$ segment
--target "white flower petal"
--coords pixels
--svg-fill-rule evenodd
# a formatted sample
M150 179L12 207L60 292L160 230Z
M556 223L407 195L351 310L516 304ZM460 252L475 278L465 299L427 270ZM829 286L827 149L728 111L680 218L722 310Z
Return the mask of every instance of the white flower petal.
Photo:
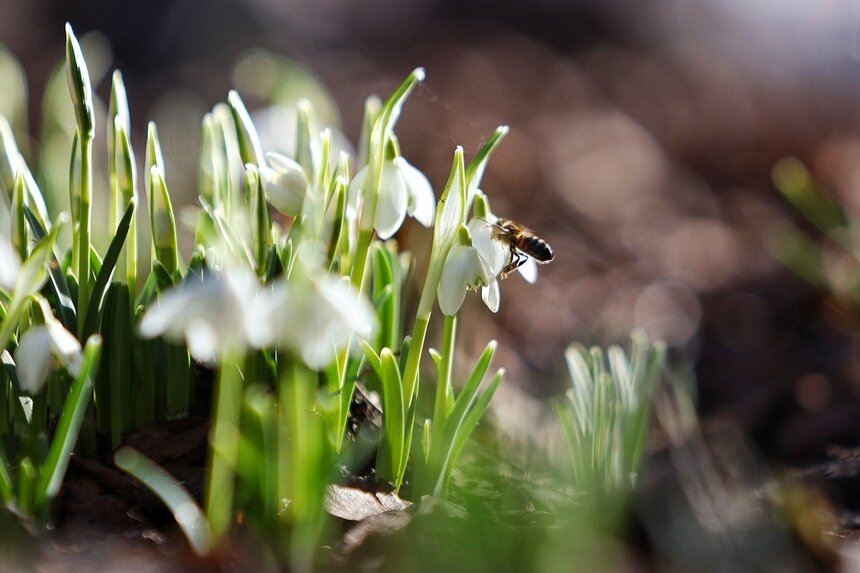
M23 334L15 351L16 373L22 390L32 395L38 393L45 383L50 372L52 363L51 350L51 336L47 328L43 325L39 325L30 328Z
M461 195L461 191L459 178L455 177L453 182L448 192L445 202L442 206L442 210L439 222L434 232L434 239L440 242L444 242L453 238L458 231L464 219L463 212L465 208Z
M347 218L351 221L357 220L361 205L362 194L369 168L365 166L353 177L347 188L347 207L346 212Z
M211 363L228 352L240 350L250 344L252 324L248 322L249 311L257 297L258 283L252 273L244 267L235 267L225 271L207 270L202 279L190 279L181 285L166 292L147 311L138 328L143 338L151 338L164 334L168 339L176 341L184 339L195 359L202 362Z
M6 193L0 193L0 235L11 236L11 208L8 196Z
M217 358L219 350L219 338L211 323L204 320L197 319L193 319L188 322L185 330L189 352L198 361L205 364L210 365L217 363Z
M52 369L56 365L64 367L73 375L77 374L82 359L81 354L81 346L75 337L70 333L55 319L50 319L46 324L35 326L27 330L22 336L18 347L15 352L16 370L21 388L31 395L38 393L44 385Z
M498 312L500 301L500 292L498 280L492 279L487 286L483 287L481 291L482 299L488 308L494 313Z
M279 322L283 317L273 315L273 309L288 307L287 299L289 285L283 281L275 283L275 285L260 292L247 310L245 321L250 343L253 347L258 348L273 346L276 339L275 326L280 324L286 328L285 324Z
M397 168L405 180L408 197L407 213L425 227L432 225L435 213L435 196L429 179L419 170L410 164L403 157L399 157L394 160Z
M453 316L458 312L465 298L465 294L468 289L487 283L489 279L483 261L475 248L462 245L456 245L451 248L445 263L437 290L437 296L441 311L448 316Z
M533 284L536 282L538 273L538 266L535 260L529 257L522 265L520 265L517 269L521 276L529 283Z
M308 178L300 165L291 159L281 154L270 152L265 156L271 167L261 166L260 173L265 185L267 199L275 209L284 214L296 215L301 212L303 202L308 190Z
M376 328L376 316L373 308L346 279L340 279L329 276L321 280L319 284L319 293L331 311L333 316L340 324L336 325L342 333L348 334L339 338L347 341L354 334L363 339L370 338ZM340 328L341 324L347 328Z
M321 277L297 276L293 283L278 281L255 305L254 316L266 317L261 328L256 329L255 344L259 346L272 346L295 351L310 368L320 369L330 364L340 350L346 347L353 335L366 339L370 337L376 329L376 319L374 311L369 302L359 294L349 282L328 276Z
M80 344L76 337L66 330L60 322L56 320L49 320L46 324L49 333L52 346L52 353L54 357L58 359L60 364L66 368L73 377L77 375L82 359L82 349Z
M19 257L13 246L6 236L0 235L0 288L10 291L14 286L21 266Z
M388 239L396 233L405 219L408 201L406 183L399 171L393 167L393 163L387 163L383 167L378 200L374 223L374 227L381 240Z
M487 266L489 275L493 276L497 276L503 267L507 264L510 259L510 248L506 243L494 237L494 229L493 224L482 219L473 218L467 225L470 231L472 238L472 243Z

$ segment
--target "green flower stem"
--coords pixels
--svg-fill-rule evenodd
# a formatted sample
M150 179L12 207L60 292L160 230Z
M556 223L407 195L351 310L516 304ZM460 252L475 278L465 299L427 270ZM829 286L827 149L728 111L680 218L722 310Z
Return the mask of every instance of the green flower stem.
M438 255L435 246L431 255L431 259L418 307L406 364L403 377L404 389L404 402L410 404L417 388L420 360L424 347L426 336L439 282L441 277L444 262L451 245L442 245L444 252Z
M278 486L278 500L290 500L286 510L280 514L282 518L288 519L291 530L289 549L290 570L300 572L313 570L313 561L324 518L323 501L331 470L331 458L325 437L325 427L322 419L314 412L317 388L317 374L292 360L286 367L278 382Z
M374 233L373 227L366 229L360 229L358 237L358 242L351 275L351 283L363 294L366 287L364 279L366 271L370 248Z
M442 340L441 359L439 366L432 429L431 444L434 446L442 441L444 434L448 413L453 400L452 391L452 374L457 325L457 316L444 316L443 336Z
M19 509L26 515L32 515L34 507L33 508L35 489L35 485L37 478L37 471L29 457L24 457L19 464L18 479L18 501Z
M166 411L169 419L175 419L187 415L191 392L191 377L190 370L191 366L189 353L184 345L170 345L168 349L168 382L166 390Z
M7 466L5 453L0 447L0 498L7 505L13 502L15 497L13 482Z
M78 312L76 316L81 317L78 324L79 336L83 334L86 321L81 318L86 317L89 303L91 289L90 276L91 214L92 174L92 148L93 140L92 135L79 131L80 145L81 176L79 194L79 219L76 226L78 251Z
M210 435L210 451L209 476L206 493L206 511L214 538L219 539L228 532L231 524L235 483L234 476L239 450L239 425L242 403L242 380L240 368L244 359L241 353L225 356L222 362L217 380L215 413L213 425Z

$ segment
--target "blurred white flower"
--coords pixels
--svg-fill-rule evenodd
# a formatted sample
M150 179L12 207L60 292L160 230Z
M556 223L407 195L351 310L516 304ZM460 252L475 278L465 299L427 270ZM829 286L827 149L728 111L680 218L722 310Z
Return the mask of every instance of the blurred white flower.
M10 291L14 286L17 279L21 264L19 256L11 242L6 236L0 234L0 288Z
M422 172L410 164L402 156L384 161L382 170L377 208L374 221L374 226L380 238L384 240L395 234L402 224L407 214L426 227L432 224L435 213L435 196L430 182ZM369 167L365 166L351 181L348 191L349 201L348 214L353 221L360 211L360 193L366 182Z
M34 326L25 331L15 352L16 370L21 389L34 396L40 391L52 370L58 367L63 367L75 377L78 373L82 359L80 342L64 328L60 322L50 317L45 324Z
M152 338L163 334L170 340L177 341L184 340L194 358L202 363L215 364L228 353L239 352L248 347L251 336L250 332L256 325L252 324L250 309L254 303L259 291L258 281L251 271L241 265L224 270L207 269L201 278L189 278L183 284L164 293L147 311L139 325L139 333L145 338Z
M271 152L266 154L266 158L271 167L264 165L260 167L260 174L264 180L266 195L268 200L274 208L283 214L290 215L297 215L301 212L303 203L308 190L309 182L303 169L298 163L286 156L278 153Z
M347 346L354 335L362 339L369 339L376 330L377 323L373 306L346 280L330 275L317 275L305 274L296 266L290 284L283 280L274 284L271 289L263 292L254 306L252 314L255 327L253 334L254 344L259 347L277 347L293 351L311 368L320 369L331 363L338 352Z

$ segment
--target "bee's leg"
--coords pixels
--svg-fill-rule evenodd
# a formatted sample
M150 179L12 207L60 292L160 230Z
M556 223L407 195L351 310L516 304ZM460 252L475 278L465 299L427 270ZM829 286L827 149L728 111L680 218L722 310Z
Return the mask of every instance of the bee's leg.
M516 269L524 264L528 258L527 256L519 252L512 245L511 252L511 258L509 262L499 273L499 277L503 279Z
M515 254L517 255L517 259L511 263L514 265L512 270L518 268L524 264L528 259L528 256L522 253L518 252Z

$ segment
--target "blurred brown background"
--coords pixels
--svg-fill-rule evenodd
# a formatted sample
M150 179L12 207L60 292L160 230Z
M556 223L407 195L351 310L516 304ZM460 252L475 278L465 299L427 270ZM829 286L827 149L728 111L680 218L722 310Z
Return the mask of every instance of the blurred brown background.
M3 0L0 10L0 38L27 67L33 133L39 133L39 107L48 74L63 56L62 23L70 20L79 36L97 29L112 46L113 60L90 64L124 71L139 150L147 119L158 119L172 190L192 194L196 169L196 147L201 115L238 83L233 67L250 48L264 47L287 57L319 77L340 108L345 135L357 141L365 97L373 93L386 94L416 65L427 67L428 81L409 100L398 129L404 155L427 174L438 191L446 179L455 144L473 153L498 124L510 124L511 133L493 159L483 184L496 212L533 228L554 247L556 257L533 286L514 276L503 284L501 313L492 317L474 296L462 338L464 350L476 350L492 337L502 338L501 358L516 386L535 396L557 395L565 386L562 352L568 342L623 342L634 325L671 344L677 362L694 365L703 413L729 414L751 430L762 449L791 461L815 457L830 443L856 444L860 440L855 325L850 314L779 265L763 247L774 221L794 215L771 184L771 168L782 157L796 155L849 207L860 208L860 76L857 3L846 1L763 0L758 2L660 0L647 3L587 0L546 0L525 3L371 0L128 1ZM426 232L409 226L399 238L418 246ZM523 409L522 402L501 398L501 410ZM95 87L106 98L109 81Z

